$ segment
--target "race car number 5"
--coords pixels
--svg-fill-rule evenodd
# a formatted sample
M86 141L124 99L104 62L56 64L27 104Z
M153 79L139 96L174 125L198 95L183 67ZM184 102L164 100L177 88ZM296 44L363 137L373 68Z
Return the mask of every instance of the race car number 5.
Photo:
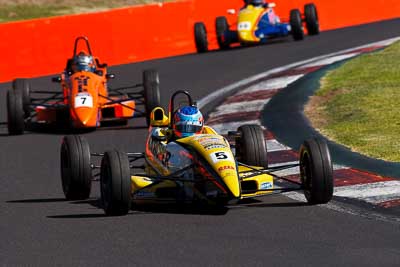
M211 155L211 159L212 157L213 162L217 162L223 160L232 160L231 155L227 153L224 151L221 151L217 152L213 152Z
M75 108L84 107L93 107L93 101L92 96L88 95L79 95L75 97Z

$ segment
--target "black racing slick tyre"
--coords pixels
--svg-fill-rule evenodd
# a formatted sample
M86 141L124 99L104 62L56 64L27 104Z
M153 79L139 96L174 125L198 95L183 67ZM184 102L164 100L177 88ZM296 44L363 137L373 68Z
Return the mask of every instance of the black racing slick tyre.
M333 169L329 150L326 142L320 139L309 139L304 142L300 149L300 173L302 186L304 189L304 194L307 200L311 204L324 204L330 201L333 195Z
M63 138L61 149L61 170L62 186L64 194L67 200L83 200L89 198L91 189L92 178L92 174L90 158L90 150L89 145L84 137L76 135L70 135Z
M194 33L196 49L198 53L203 53L208 51L208 41L206 28L203 22L198 22L194 24Z
M7 123L8 127L8 131L10 135L18 135L23 134L25 126L23 104L23 99L22 94L20 91L14 90L9 90L7 93L7 113L8 121Z
M237 130L239 134L236 138L235 143L236 155L239 161L245 164L253 166L268 167L267 152L266 141L265 143L264 132L260 125L242 125Z
M143 71L143 76L144 96L144 100L146 121L149 126L150 122L150 114L152 110L156 107L160 106L160 102L159 75L157 71L153 69Z
M23 107L25 113L25 117L29 117L31 110L30 106L31 102L30 93L30 85L28 80L23 78L16 78L18 79L14 79L12 85L14 90L21 92L22 97Z
M104 210L107 215L116 216L126 215L130 209L132 200L131 189L131 179L129 161L126 153L114 150L108 151L104 154L101 164L101 176L100 180L101 188L101 198Z
M229 25L227 20L226 17L222 16L216 18L215 23L217 37L217 41L220 49L228 49L230 46L230 41L228 37L227 39L227 34L229 31Z
M304 6L304 12L306 27L309 36L310 35L315 35L319 34L319 23L317 11L316 7L313 3L309 3Z
M293 38L296 41L305 39L304 38L304 33L302 24L302 20L300 11L298 9L294 9L290 11L290 21L291 31Z

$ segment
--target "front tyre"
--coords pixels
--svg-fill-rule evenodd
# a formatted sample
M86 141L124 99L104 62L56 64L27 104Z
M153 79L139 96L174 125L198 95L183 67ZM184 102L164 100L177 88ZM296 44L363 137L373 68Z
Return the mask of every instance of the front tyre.
M333 195L333 171L329 149L325 141L318 139L309 139L304 142L300 149L300 173L302 186L304 189L304 194L307 200L311 204L324 204L330 201Z
M222 16L218 17L217 16L215 23L217 38L218 44L221 50L222 49L228 49L230 46L230 41L228 37L229 27L228 21L227 21L226 17Z
M9 90L7 93L7 114L8 120L7 124L8 128L8 131L10 135L18 135L23 134L25 126L24 115L22 92L15 90Z
M101 184L101 198L104 210L107 215L116 216L126 215L130 209L132 200L131 193L131 177L128 157L125 153L115 150L105 152L101 164L100 186Z
M208 43L206 27L205 27L204 23L200 22L196 22L194 26L194 33L196 49L198 53L203 53L208 51Z
M316 6L312 3L304 5L304 9L305 21L308 34L311 35L315 35L319 34L320 30L319 29L319 23L317 11Z
M291 31L293 38L296 41L305 39L304 38L304 31L303 31L301 15L300 11L298 9L294 9L290 11L290 21Z
M64 194L67 200L83 200L89 198L90 195L92 178L90 158L90 150L89 145L84 137L76 135L70 135L63 138L61 149L61 170L62 186Z
M150 123L150 114L152 110L156 107L160 106L160 98L159 79L159 75L157 71L153 69L143 71L143 75L144 97L145 112L146 120L148 126Z
M239 161L245 164L253 166L258 166L266 168L268 167L267 153L267 149L263 129L258 125L241 125L238 129L239 136L235 139L236 155Z

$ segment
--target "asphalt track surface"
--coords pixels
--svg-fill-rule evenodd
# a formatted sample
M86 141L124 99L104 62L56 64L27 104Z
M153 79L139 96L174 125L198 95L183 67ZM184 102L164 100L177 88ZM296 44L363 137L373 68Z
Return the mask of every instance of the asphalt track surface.
M356 266L397 266L400 261L400 233L398 224L364 218L327 209L323 206L311 206L291 200L283 196L270 196L246 205L231 207L220 213L201 211L166 209L135 210L125 217L105 217L102 210L98 208L98 184L94 185L92 196L88 201L70 202L64 200L60 182L59 159L59 150L62 134L29 132L22 136L6 136L6 116L5 93L10 84L0 84L0 98L3 102L0 108L1 133L0 138L0 266L187 266ZM195 98L200 98L226 85L269 69L324 54L400 35L400 19L326 32L301 42L285 41L262 46L198 55L189 55L111 68L118 78L111 84L115 86L132 84L140 80L142 69L153 67L160 71L163 104L167 104L168 97L175 89L189 89ZM102 129L85 135L89 140L92 151L103 151L114 147L128 151L142 151L146 130L142 118L132 122L130 129ZM34 80L34 88L45 88L54 87L47 78Z

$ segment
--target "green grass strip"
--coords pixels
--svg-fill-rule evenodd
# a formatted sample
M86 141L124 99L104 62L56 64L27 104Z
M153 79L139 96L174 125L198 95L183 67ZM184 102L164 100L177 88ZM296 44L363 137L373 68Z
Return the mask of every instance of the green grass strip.
M38 0L31 4L29 1L22 1L18 4L15 4L13 0L9 0L0 5L0 22L6 22L30 19L48 17L71 14L95 12L115 8L125 7L128 6L155 3L163 3L173 1L171 0L93 0L89 1L79 0L57 0L53 1L47 0Z
M354 151L376 158L392 161L400 161L400 43L398 42L383 50L373 53L365 54L347 62L340 67L328 73L321 81L321 87L306 107L306 113L315 128L330 139L349 147Z

